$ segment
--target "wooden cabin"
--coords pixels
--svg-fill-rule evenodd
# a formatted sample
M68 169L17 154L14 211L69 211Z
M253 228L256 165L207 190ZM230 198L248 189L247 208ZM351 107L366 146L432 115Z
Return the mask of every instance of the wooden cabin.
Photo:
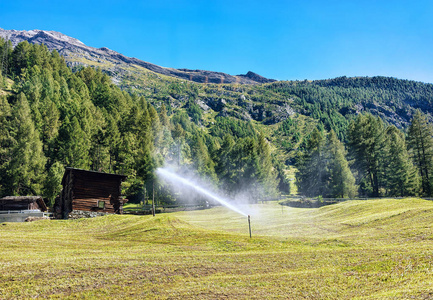
M97 212L106 213L122 213L123 204L128 200L121 198L121 184L127 177L123 175L111 174L72 168L66 168L62 181L63 188L59 197L57 197L54 207L54 213L56 218L60 218L67 219L72 212L77 211Z
M40 196L8 196L0 199L0 211L13 211L34 210L38 210L42 212L47 211L47 207L42 197Z

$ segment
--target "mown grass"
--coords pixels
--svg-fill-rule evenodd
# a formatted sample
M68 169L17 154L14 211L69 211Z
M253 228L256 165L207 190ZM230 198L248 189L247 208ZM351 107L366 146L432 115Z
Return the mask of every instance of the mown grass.
M359 299L378 298L433 298L433 235L432 230L433 202L416 199L397 200L384 199L367 201L351 201L315 209L282 207L276 203L261 204L242 208L251 214L253 238L249 239L247 219L222 207L206 210L182 212L152 216L123 216L113 215L91 219L0 224L0 298L78 298L221 299L253 299L292 298L320 299L351 298Z

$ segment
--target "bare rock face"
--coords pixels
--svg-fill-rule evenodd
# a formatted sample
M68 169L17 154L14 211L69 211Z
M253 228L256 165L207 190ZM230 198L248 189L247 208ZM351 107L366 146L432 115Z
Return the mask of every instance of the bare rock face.
M261 83L265 83L274 82L277 80L269 79L268 79L255 73L251 71L250 70L247 74L243 75L237 75L240 77L247 78L256 82Z
M27 41L34 44L45 44L49 50L56 50L64 57L68 65L72 67L79 65L87 65L81 61L86 60L99 63L107 63L112 66L108 69L101 68L109 73L124 73L123 70L132 65L136 65L157 73L165 75L201 83L208 83L221 84L225 83L252 84L258 84L276 81L274 80L265 78L250 71L244 75L233 76L225 73L201 70L180 69L168 68L163 67L147 62L135 58L127 57L122 54L104 47L100 48L95 48L87 46L79 40L54 31L34 30L27 31L5 30L0 28L0 36L4 39L8 38L14 46L23 41ZM115 77L114 81L121 80Z
M85 47L87 46L80 41L76 39L54 31L32 30L28 31L6 30L0 28L0 36L4 39L7 37L12 43L14 47L19 43L23 41L27 41L34 44L45 44L51 50L55 49L58 51L68 46Z

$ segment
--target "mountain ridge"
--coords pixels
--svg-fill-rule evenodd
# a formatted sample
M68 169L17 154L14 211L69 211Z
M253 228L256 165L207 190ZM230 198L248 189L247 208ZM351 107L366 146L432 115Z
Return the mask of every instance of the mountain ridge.
M102 69L112 74L123 74L122 70L131 65L135 65L159 74L196 82L201 83L211 83L220 84L224 83L251 84L257 84L274 82L275 80L266 78L250 71L244 75L232 75L221 72L202 70L194 70L185 68L179 69L163 67L132 57L128 57L120 53L106 47L96 48L88 46L77 39L55 31L35 30L26 31L24 30L7 30L0 28L0 37L9 39L14 47L21 42L26 41L33 44L45 44L50 51L55 50L64 57L67 63L71 67L76 67L80 65L88 65L84 62L81 62L76 59L83 59L91 62L104 63L110 66ZM118 77L117 82L123 79Z
M245 121L253 120L264 125L273 125L292 117L297 113L323 124L326 130L332 129L339 134L339 138L344 139L346 128L350 120L360 113L368 112L399 128L407 127L416 109L429 113L429 119L433 119L433 84L382 76L364 77L343 77L321 80L271 81L251 71L246 74L234 76L219 72L197 70L164 68L160 66L129 57L105 47L99 48L91 48L78 40L54 31L35 30L31 31L9 31L0 29L0 36L12 36L11 40L14 45L25 40L35 44L44 43L49 50L55 49L63 56L70 67L78 69L87 65L95 66L109 75L113 83L129 93L145 97L149 102L158 105L163 102L170 107L176 108L181 107L188 109L190 100L199 106L205 115L212 111L208 118L209 123L215 116L230 117ZM242 83L238 85L228 84L218 85L218 83ZM194 84L207 82L216 84Z

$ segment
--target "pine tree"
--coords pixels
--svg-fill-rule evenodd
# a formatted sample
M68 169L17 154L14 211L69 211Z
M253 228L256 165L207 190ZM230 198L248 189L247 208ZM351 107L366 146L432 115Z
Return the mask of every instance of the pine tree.
M274 197L278 195L277 188L279 181L277 177L278 175L277 171L274 167L272 161L272 155L269 143L261 132L258 137L257 149L258 157L258 182L260 185L260 190L263 194L261 197L262 199Z
M355 179L350 169L345 156L346 154L343 144L338 139L333 129L325 138L320 130L316 127L307 141L307 145L298 167L298 171L296 175L298 188L300 192L307 196L344 197L352 197L356 195L356 190Z
M136 163L137 176L144 181L149 182L153 180L154 176L153 174L156 167L156 163L154 155L154 138L152 125L152 119L146 104L143 98L143 102L141 105L144 110L143 112L137 121L137 129L136 133L137 147L137 155L135 159ZM157 116L155 113L153 116Z
M108 172L111 174L116 167L116 163L117 163L115 159L116 155L116 150L118 150L121 138L118 126L114 116L111 114L107 114L105 120L106 118L107 123L106 130L106 140L108 145L109 157L109 161Z
M234 152L235 142L232 136L227 134L224 137L220 148L218 149L216 157L216 163L215 170L220 181L222 188L228 190L235 187L236 181L236 172L235 161L232 157L232 153Z
M90 168L89 147L89 140L90 140L82 129L77 118L74 115L71 120L67 117L65 118L59 131L58 140L58 155L60 160L65 166L86 169Z
M217 183L217 178L214 167L215 165L211 158L207 147L204 142L202 137L200 135L196 135L193 139L193 142L191 146L191 151L193 158L194 156L193 162L193 166L197 173L201 175L206 177L206 178L214 183Z
M419 189L420 180L415 167L410 159L403 134L394 126L389 126L386 131L386 147L384 150L386 153L385 165L386 167L385 172L387 195L392 196L401 196L416 195Z
M162 104L159 115L160 125L160 131L159 140L157 141L155 145L157 153L161 155L163 160L170 160L169 151L173 143L169 118L168 119L166 108L164 104Z
M303 157L298 161L298 171L296 174L296 182L299 192L307 196L315 196L327 194L325 182L327 176L326 175L326 159L324 155L323 147L325 146L325 139L322 132L317 128L315 128L307 142Z
M338 140L337 136L333 130L327 136L326 154L324 155L328 157L327 171L329 172L327 185L328 196L333 197L355 197L357 188L355 184L355 179L349 167L348 161L347 161L345 156L346 152L342 143Z
M167 128L170 124L169 119L167 115L167 110L165 105L164 102L161 106L160 112L159 114L159 118L162 126L167 126Z
M64 167L61 163L57 161L52 165L48 171L46 179L44 183L44 187L43 191L44 197L48 199L49 202L49 206L53 206L55 198L60 192L62 188L61 182L63 177L64 171Z
M11 68L12 74L16 76L20 76L23 70L24 71L29 65L29 51L31 46L30 45L27 41L23 41L18 44L14 49L12 53L11 62L12 60Z
M41 192L45 174L44 174L46 159L42 150L42 143L39 138L39 134L36 130L31 117L31 113L29 105L25 96L22 92L18 97L17 102L12 112L11 131L15 142L12 148L12 155L9 164L7 174L10 184L8 188L8 192L14 195L38 194Z
M133 133L129 132L124 132L120 137L119 142L116 146L114 151L114 156L115 164L113 169L115 173L128 174L128 179L136 176L135 163L135 157L137 157L137 142L136 137Z
M244 191L249 193L249 197L256 201L263 199L263 194L261 188L259 175L260 175L259 165L260 161L257 144L257 140L249 137L242 139L236 144L232 153L232 159L234 159L236 163L236 174L237 183L233 191L234 192Z
M176 160L176 162L179 167L182 163L182 152L183 146L185 143L185 135L186 135L185 131L179 123L177 123L174 127L172 134L173 138L175 142L173 146L174 147L173 152L173 158L175 162Z
M284 163L276 157L274 155L273 160L273 165L275 166L277 173L278 187L278 191L287 195L291 194L291 189L290 180L286 175L286 167Z
M47 157L53 161L55 158L55 152L54 148L55 141L58 135L60 126L60 113L54 102L48 99L46 99L43 104L43 107L41 115L42 121L41 135L41 139L43 143L44 148L44 152Z
M374 197L378 197L380 194L381 181L383 173L383 154L382 149L384 145L383 141L384 137L384 126L383 122L379 117L375 117L370 114L361 114L349 124L348 132L349 146L356 160L356 164L360 171L361 176L360 181L363 186L364 192L370 193Z
M159 154L159 149L161 142L162 144L163 132L162 127L159 116L157 112L153 106L149 103L147 108L151 122L151 126L152 134L154 139L153 143L155 148L158 152L157 154Z
M432 196L433 192L432 182L433 160L433 132L431 124L428 121L426 115L422 114L421 111L417 110L410 124L407 137L409 149L411 150L412 157L421 178L422 188L422 194L426 196Z
M8 102L4 96L0 96L0 197L6 195L6 189L8 189L8 179L6 173L9 168L9 164L12 158L12 147L15 142L11 134L11 108Z

